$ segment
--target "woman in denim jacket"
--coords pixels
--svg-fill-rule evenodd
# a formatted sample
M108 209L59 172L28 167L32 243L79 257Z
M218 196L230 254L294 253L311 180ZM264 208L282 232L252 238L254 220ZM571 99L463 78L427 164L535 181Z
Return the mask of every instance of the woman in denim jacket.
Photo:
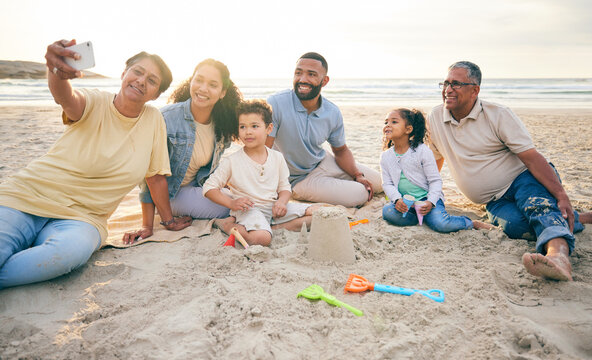
M167 142L172 175L168 177L162 176L147 179L141 186L140 200L142 205L143 221L142 229L124 234L123 243L131 243L138 238L145 239L153 234L154 210L156 206L162 220L161 224L169 230L180 230L188 226L193 218L223 218L228 216L229 210L205 198L202 193L202 185L216 168L224 151L238 135L238 124L235 108L242 100L242 95L230 78L228 68L221 62L211 59L206 59L197 65L192 76L181 84L168 99L172 103L161 109L167 128Z

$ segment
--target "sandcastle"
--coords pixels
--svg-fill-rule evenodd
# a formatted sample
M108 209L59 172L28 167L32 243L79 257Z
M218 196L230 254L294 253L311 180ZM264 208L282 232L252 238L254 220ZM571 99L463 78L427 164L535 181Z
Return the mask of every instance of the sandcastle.
M344 212L340 209L336 207L322 207L313 213L309 240L308 255L311 259L326 261L333 261L345 263L353 263L355 259L353 243L347 218Z

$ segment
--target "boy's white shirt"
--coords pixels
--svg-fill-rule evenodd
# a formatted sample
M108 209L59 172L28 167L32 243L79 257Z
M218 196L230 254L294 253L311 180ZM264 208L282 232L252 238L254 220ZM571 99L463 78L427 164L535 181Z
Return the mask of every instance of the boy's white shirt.
M259 164L250 158L245 152L244 147L227 157L223 158L218 167L205 183L203 187L203 193L206 194L209 190L216 189L220 190L226 186L229 188L233 199L244 197L248 198L253 202L255 207L262 208L268 208L272 207L278 197L278 193L285 190L291 192L291 187L288 180L289 176L289 170L286 162L282 154L275 150L266 147L267 153L267 158L264 164Z

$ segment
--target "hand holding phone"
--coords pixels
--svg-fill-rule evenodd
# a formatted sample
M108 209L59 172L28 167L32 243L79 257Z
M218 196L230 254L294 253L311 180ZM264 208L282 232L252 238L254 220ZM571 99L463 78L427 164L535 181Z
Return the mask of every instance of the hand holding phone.
M80 58L78 60L69 57L65 57L64 60L68 65L77 70L82 70L94 67L95 65L94 54L92 44L90 41L85 42L68 47L66 49L73 51L79 54Z

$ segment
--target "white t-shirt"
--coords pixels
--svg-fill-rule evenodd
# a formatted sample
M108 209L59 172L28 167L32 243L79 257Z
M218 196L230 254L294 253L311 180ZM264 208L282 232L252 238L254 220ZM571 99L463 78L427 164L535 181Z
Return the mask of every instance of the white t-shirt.
M253 201L256 207L266 208L272 206L278 197L278 193L285 190L291 191L291 187L288 181L289 171L285 160L280 152L267 148L268 155L264 164L259 164L253 160L244 152L243 148L223 159L218 167L205 183L203 187L203 195L212 189L221 189L227 185L231 192L233 199L242 197L246 197Z

